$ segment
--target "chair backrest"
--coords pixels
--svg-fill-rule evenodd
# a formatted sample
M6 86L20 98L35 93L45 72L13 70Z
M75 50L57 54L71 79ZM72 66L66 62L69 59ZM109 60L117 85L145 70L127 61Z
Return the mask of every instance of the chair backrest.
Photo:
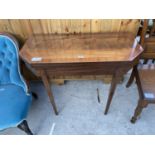
M19 59L19 54L18 56L19 48L18 44L16 40L12 35L0 33L0 85L5 84L14 84L22 87L25 91L26 92L28 91L27 86L20 72Z
M142 23L143 26L142 27L140 33L140 44L143 46L144 50L143 54L141 56L142 59L144 59L144 63L150 62L147 60L152 60L152 58L154 62L155 56L155 20L152 20L144 19Z
M155 33L155 22L154 18L152 21L152 25L150 27L149 25L149 20L148 19L144 19L143 24L142 30L140 36L140 43L143 47L144 46L146 37L146 33L147 34L149 35L149 39L152 35L153 37ZM149 31L148 33L146 32Z
M155 34L155 19L153 19L153 24L150 31L150 36L154 36Z
M143 47L144 45L145 39L148 26L148 20L146 19L144 19L143 24L142 30L140 36L140 43Z

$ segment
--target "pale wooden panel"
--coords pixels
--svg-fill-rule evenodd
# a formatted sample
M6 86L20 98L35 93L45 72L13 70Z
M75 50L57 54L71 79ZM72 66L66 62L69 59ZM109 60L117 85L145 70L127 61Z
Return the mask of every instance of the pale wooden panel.
M30 25L34 34L36 34L43 33L43 29L41 24L41 20L37 19L39 20L33 20L35 19L31 20L30 21Z
M70 29L71 25L71 21L69 20L63 20L65 19L61 20L61 33L66 33L67 34L71 32L71 27Z
M13 33L12 26L11 28L10 20L0 20L0 31L3 32L8 32Z
M10 32L14 34L18 35L24 40L29 36L32 34L43 33L47 34L56 33L88 33L93 32L91 33L98 32L112 32L117 31L115 32L124 31L128 31L132 32L136 35L140 22L140 20L132 20L128 19L124 20L118 19L119 20L113 19L103 19L105 20L99 19L83 19L85 20L79 19L77 20L73 19L66 19L61 20L57 19L52 20L52 19L41 19L32 20L26 19L20 20L16 19L14 20L0 20L0 31L3 32Z
M13 33L20 35L23 37L24 37L24 33L21 26L20 21L17 19L13 20L10 20L11 28L12 26Z
M117 32L120 30L116 30L116 27L115 30L112 30L112 25L113 27L112 22L114 20L108 19L106 20L101 20L100 27L100 31L103 32L112 32L117 31ZM115 23L117 23L116 20ZM118 28L118 25L117 26Z
M70 21L71 23L70 27L71 31L69 32L74 33L80 33L81 31L81 29L82 25L81 20L77 19L78 20L75 19Z
M62 27L61 20L59 20L53 19L55 20L50 20L51 25L52 29L52 33L62 33Z
M24 40L28 38L32 33L33 35L33 30L31 25L30 20L26 19L22 19L24 20L19 20L21 25L21 28L24 34L24 38L25 36Z
M122 20L118 19L119 20L112 20L111 23L111 32L116 32L114 31L119 32L120 31L121 23ZM138 29L135 27L133 27L133 29Z
M109 19L105 20L95 19L96 20L91 20L91 30L92 34L94 32L111 32L112 28L112 20L111 19L107 20ZM118 28L117 32L120 30ZM118 27L118 25L114 25L117 26Z
M127 20L122 20L121 22L120 31L125 31L134 32L132 33L137 34L138 28L139 28L140 20L134 20L131 19Z
M95 32L101 32L101 20L96 19L92 19L91 22L91 32L97 33Z
M91 20L87 19L89 20L86 19L85 20L81 20L81 33L90 33L91 31Z
M52 29L50 20L48 19L43 19L45 20L40 20L41 25L43 33L48 34L52 33Z

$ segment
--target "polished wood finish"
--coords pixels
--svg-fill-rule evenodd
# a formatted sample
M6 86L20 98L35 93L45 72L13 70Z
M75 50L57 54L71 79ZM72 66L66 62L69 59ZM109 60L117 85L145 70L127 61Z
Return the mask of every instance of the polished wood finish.
M147 65L139 66L139 67L138 71L141 82L143 92L145 93L143 94L151 92L154 96L153 100L154 98L155 100L155 85L154 87L155 81L155 65L153 64L149 64L151 65Z
M130 69L135 65L136 65L143 50L141 46L134 40L134 35L128 32L120 33L112 33L108 33L90 34L68 35L62 34L64 35L34 35L29 38L21 50L20 53L21 58L23 59L34 72L36 75L41 77L47 90L49 97L52 96L50 90L49 81L50 77L54 76L85 75L102 75L104 74L109 75L113 75L113 80L110 91L106 110L104 114L107 114L118 80ZM33 61L37 59L40 61ZM50 101L54 103L53 99ZM52 107L56 110L55 106Z
M151 36L153 37L146 38L144 44L144 52L142 56L143 59L155 59L155 36Z
M131 33L102 33L100 34L91 34L69 35L34 35L29 38L26 43L22 49L20 53L20 55L26 58L25 60L30 64L35 66L40 64L41 62L41 65L51 63L70 63L93 62L100 62L127 61L131 61L139 54L138 51L132 51L131 53L132 48L138 44L133 45L134 35ZM40 57L43 59L40 61L32 61L33 58L37 58Z
M144 107L148 107L146 106L150 103L155 103L155 86L154 88L155 80L155 65L153 64L149 64L151 65L139 65L137 70L137 66L135 66L133 70L132 75L129 80L127 84L127 88L128 87L131 85L135 77L137 85L139 94L139 99L137 107L136 107L134 115L131 120L132 123L136 123L134 122L138 119L137 118L141 113Z

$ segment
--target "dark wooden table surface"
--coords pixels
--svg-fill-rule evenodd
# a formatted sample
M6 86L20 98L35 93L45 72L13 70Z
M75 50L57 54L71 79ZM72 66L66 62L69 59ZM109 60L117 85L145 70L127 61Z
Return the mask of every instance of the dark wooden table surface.
M137 43L133 34L128 32L120 33L110 33L88 34L79 34L75 35L71 34L58 34L44 35L40 34L31 36L26 42L20 52L20 56L29 67L34 71L36 75L41 77L48 94L51 102L53 106L55 113L58 114L58 112L55 104L50 85L49 78L53 76L62 75L100 75L104 74L113 75L106 108L104 113L107 114L114 92L119 79L129 70L138 63L139 58L143 50L141 46Z

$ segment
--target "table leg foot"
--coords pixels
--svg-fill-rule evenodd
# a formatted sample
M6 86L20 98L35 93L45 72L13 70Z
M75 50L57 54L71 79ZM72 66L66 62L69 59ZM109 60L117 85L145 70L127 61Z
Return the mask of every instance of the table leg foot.
M143 109L143 108L147 106L147 102L145 100L141 99L139 99L138 104L135 110L134 115L131 119L131 123L135 123L136 122L138 115L139 117L141 113Z
M137 118L133 117L132 117L130 121L130 122L134 124L136 122Z

